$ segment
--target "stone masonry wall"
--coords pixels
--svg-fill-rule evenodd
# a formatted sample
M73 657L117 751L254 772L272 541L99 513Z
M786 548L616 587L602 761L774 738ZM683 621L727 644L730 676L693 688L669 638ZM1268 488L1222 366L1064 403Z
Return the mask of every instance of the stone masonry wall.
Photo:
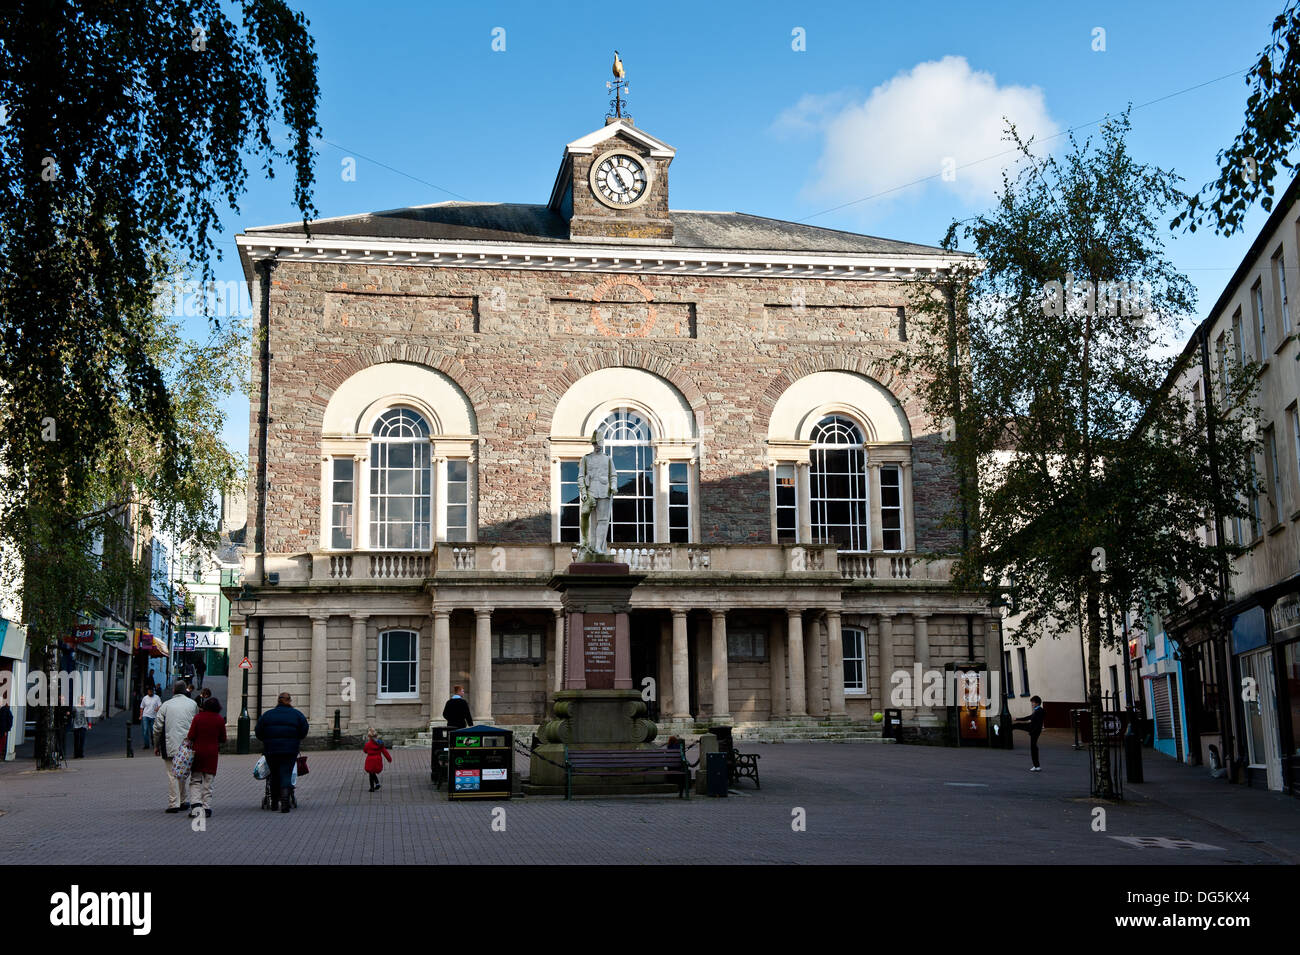
M956 484L936 426L926 418L909 382L897 378L887 359L897 349L903 290L897 283L816 279L650 275L411 267L288 261L275 266L271 297L267 552L296 553L319 548L321 422L330 395L348 376L378 361L412 361L435 367L454 379L471 399L480 426L479 538L486 541L540 542L550 537L550 416L567 386L593 370L616 365L646 369L674 383L693 408L702 445L700 509L703 543L770 542L766 436L771 408L790 383L819 370L849 370L870 376L892 391L911 421L914 443L915 546L921 550L951 547L956 535L937 526L954 499ZM620 325L598 310L599 302L646 302L646 297L672 321L671 330L647 310L632 325ZM251 413L250 473L256 474L259 398L255 387ZM773 311L787 312L798 302L800 321L771 321ZM249 525L256 527L257 494L249 493ZM417 308L391 304L405 296L423 296ZM573 326L584 309L595 312L589 326ZM448 320L446 314L475 318Z

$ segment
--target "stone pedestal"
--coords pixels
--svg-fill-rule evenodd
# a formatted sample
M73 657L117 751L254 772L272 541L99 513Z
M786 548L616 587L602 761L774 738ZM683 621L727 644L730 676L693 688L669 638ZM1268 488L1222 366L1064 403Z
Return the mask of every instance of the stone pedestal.
M647 707L631 680L628 612L631 593L645 576L631 574L627 565L610 561L590 561L571 564L566 573L554 575L549 586L561 592L567 628L564 635L562 688L554 695L555 718L543 723L537 732L540 742L531 759L528 793L563 793L565 782L562 766L566 749L638 749L651 747L659 729L646 717ZM647 785L634 779L581 777L574 782L575 793L614 793L622 791L646 791ZM676 788L665 784L665 792Z

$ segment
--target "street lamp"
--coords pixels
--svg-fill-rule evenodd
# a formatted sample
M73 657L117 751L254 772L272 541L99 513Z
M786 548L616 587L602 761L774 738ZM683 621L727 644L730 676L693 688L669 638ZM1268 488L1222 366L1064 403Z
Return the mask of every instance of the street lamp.
M237 740L236 753L242 755L250 753L250 718L248 710L248 668L242 668L242 696L241 711L237 725ZM249 651L249 619L256 611L258 599L245 582L236 598L232 603L232 607L244 620L244 642L243 659L247 659Z

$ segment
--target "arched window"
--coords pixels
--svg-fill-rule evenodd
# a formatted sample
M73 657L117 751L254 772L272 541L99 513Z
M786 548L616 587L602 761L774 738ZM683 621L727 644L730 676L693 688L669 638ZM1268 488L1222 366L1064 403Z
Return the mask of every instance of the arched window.
M428 549L431 545L431 453L428 424L417 412L398 407L385 413L374 424L372 431L370 486L370 522L372 546L377 549Z
M634 411L620 408L607 416L600 426L607 450L615 465L618 481L612 504L610 538L613 543L633 543L652 542L655 538L654 507L654 450L651 443L652 435L648 423Z
M810 482L811 527L814 543L833 543L844 551L866 551L870 549L868 485L865 463L864 440L860 427L844 415L832 414L823 418L812 431Z

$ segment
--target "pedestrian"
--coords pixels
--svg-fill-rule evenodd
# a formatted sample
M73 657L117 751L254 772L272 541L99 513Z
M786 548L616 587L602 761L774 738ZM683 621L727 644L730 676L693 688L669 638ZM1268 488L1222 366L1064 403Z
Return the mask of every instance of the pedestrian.
M192 686L195 678L195 667L192 661L187 659L182 668L181 674L186 683Z
M91 726L85 708L85 695L80 695L78 706L73 708L71 724L73 732L74 744L74 758L84 758L84 749L87 729Z
M1027 731L1029 735L1032 765L1030 772L1040 772L1038 740L1043 728L1045 714L1040 697L1036 695L1031 697L1032 710L1028 717L1018 719L1013 722L1013 729L1021 729Z
M0 707L0 761L7 760L8 736L12 729L14 721L12 710L7 700Z
M366 734L367 738L363 746L366 757L363 770L369 774L370 788L371 793L381 788L379 781L379 775L383 770L383 760L392 761L391 753L382 740L377 738L376 729L369 727Z
M197 711L196 703L188 697L186 682L178 680L174 685L172 697L160 706L156 716L152 734L155 755L161 755L168 780L169 794L167 813L176 813L189 808L188 777L176 777L172 771L172 761L186 737Z
M262 714L255 727L255 736L264 743L264 751L270 770L272 810L279 808L282 813L289 813L291 809L292 774L300 748L300 741L308 735L309 727L306 717L292 706L292 698L288 692L282 692L278 698L278 705Z
M204 703L213 696L211 689L207 688L203 688L199 693L196 701L201 711L204 707Z
M212 815L211 801L214 778L217 771L219 747L226 742L225 720L220 714L221 707L218 700L209 695L192 722L187 737L191 743L194 753L190 779L192 798L190 816L197 816L200 807L208 818Z
M195 675L198 688L202 689L207 667L204 659L204 655L200 654L195 663Z
M141 702L140 715L142 727L143 745L148 747L151 743L155 718L162 703L161 697L155 691L154 685L150 683L146 689L146 694Z
M448 726L453 729L465 728L473 725L473 718L468 704L463 695L465 691L463 686L457 684L453 689L453 694L444 707L442 715Z

